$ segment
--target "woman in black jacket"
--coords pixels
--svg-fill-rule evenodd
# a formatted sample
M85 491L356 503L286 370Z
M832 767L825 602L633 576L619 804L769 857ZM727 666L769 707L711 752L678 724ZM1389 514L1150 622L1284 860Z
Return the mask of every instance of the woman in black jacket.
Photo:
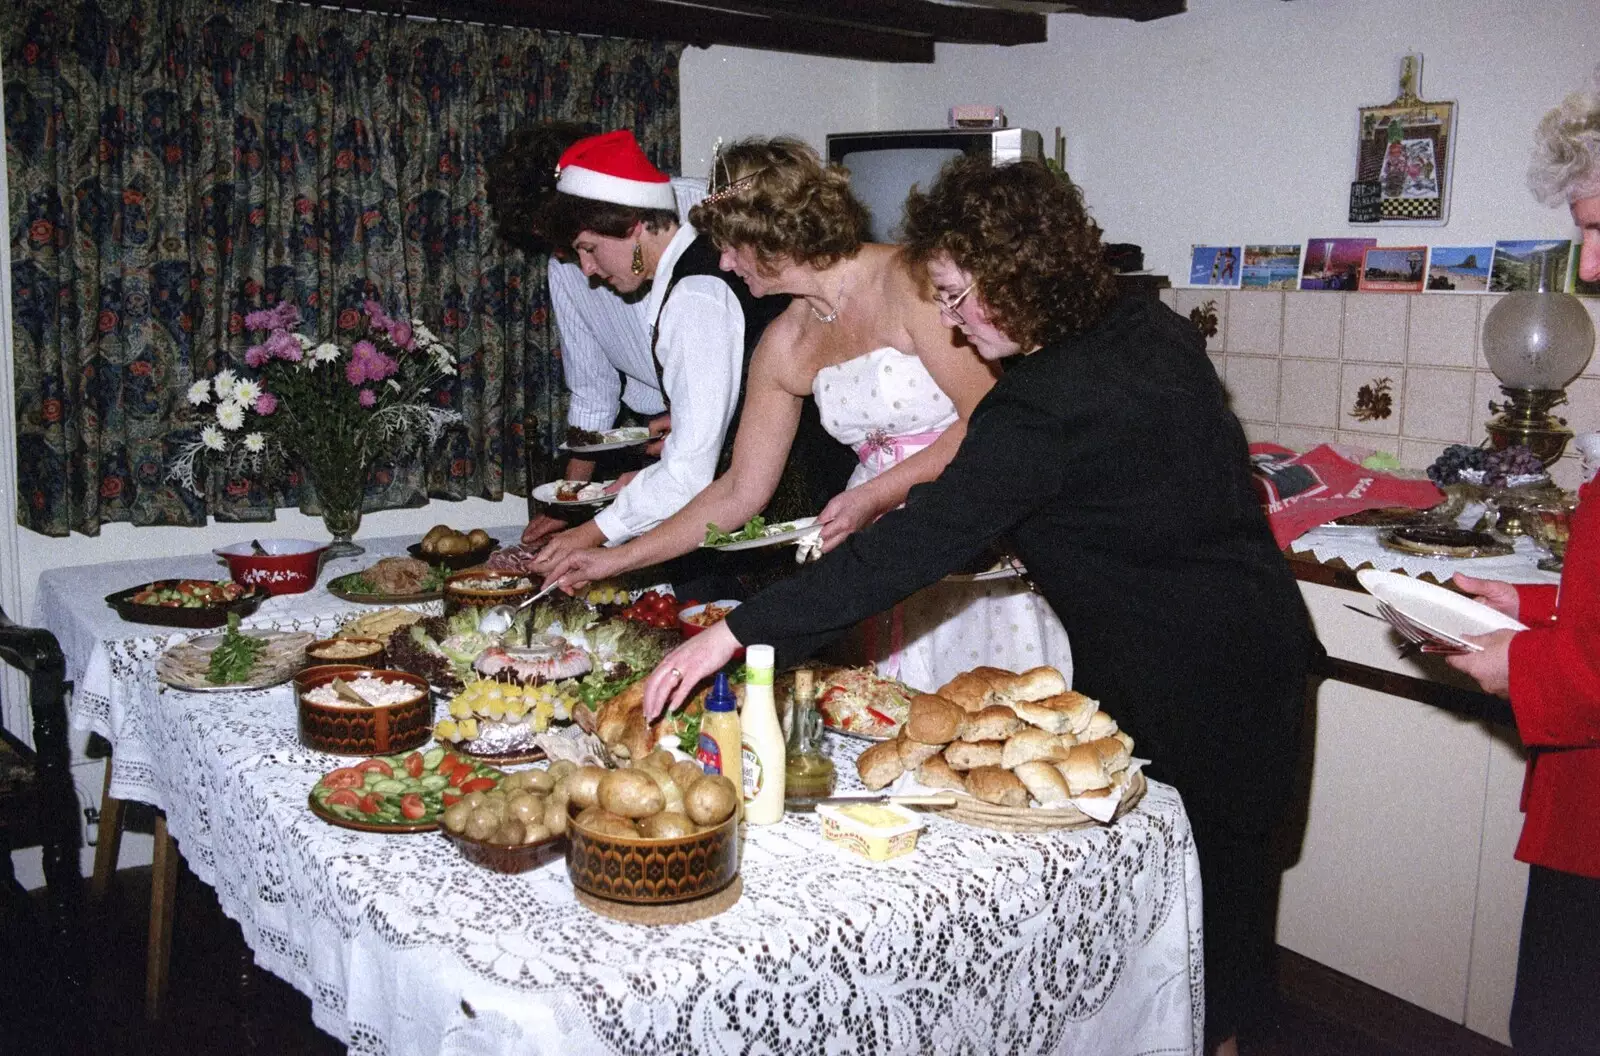
M1266 1005L1274 885L1266 838L1288 800L1313 637L1297 585L1268 528L1249 478L1246 440L1194 326L1155 300L1117 299L1095 228L1073 187L1040 165L954 162L926 194L914 193L907 205L907 245L930 279L934 300L984 360L1006 360L1010 368L973 412L965 441L938 479L913 488L907 501L801 574L770 588L665 658L646 684L647 712L675 706L743 643L773 642L790 663L855 622L956 570L1007 535L1034 582L1060 617L1074 646L1074 688L1098 699L1153 762L1147 773L1179 788L1195 831L1204 891L1208 1038L1229 1054L1244 1018Z

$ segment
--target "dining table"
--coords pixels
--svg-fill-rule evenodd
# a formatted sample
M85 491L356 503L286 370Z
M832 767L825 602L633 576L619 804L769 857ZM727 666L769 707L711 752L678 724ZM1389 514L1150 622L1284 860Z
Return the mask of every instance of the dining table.
M714 917L685 923L646 926L599 915L579 902L561 857L521 874L500 874L468 862L441 833L382 834L335 826L310 811L307 796L321 774L350 761L301 744L292 686L198 693L162 686L155 661L171 645L201 631L127 623L102 600L110 591L166 577L224 578L211 554L54 569L41 574L35 616L60 639L73 682L72 723L111 742L109 794L158 807L185 862L239 926L256 962L309 997L314 1023L358 1053L1062 1053L1138 1056L1202 1052L1203 984L1199 864L1182 800L1170 786L1151 780L1141 801L1112 824L1041 833L983 829L929 812L914 852L887 862L871 863L823 839L815 814L787 813L777 825L742 825L739 899ZM415 538L365 539L366 555L327 562L312 590L268 598L242 625L327 634L368 607L332 596L326 583L414 543ZM867 742L831 733L824 740L845 792L862 791L853 762Z

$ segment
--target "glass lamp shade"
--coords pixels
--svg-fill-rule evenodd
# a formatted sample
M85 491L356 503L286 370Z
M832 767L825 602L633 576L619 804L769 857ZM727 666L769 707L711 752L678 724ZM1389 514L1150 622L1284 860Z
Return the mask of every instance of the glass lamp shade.
M1559 390L1579 374L1591 356L1595 340L1594 326L1580 301L1572 295L1555 291L1560 283L1552 274L1558 267L1554 254L1544 254L1544 260L1530 262L1539 268L1538 290L1511 292L1492 308L1484 322L1482 338L1485 357L1502 384L1510 389Z

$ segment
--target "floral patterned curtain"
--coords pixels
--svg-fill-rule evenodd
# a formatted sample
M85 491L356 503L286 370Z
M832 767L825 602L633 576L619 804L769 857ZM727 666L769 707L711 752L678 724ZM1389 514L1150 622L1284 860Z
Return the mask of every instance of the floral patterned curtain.
M363 300L375 297L393 314L418 316L458 352L461 373L440 397L467 421L419 464L380 466L369 481L367 509L423 504L428 499L525 493L527 453L548 460L563 430L565 403L541 260L528 260L496 241L484 194L484 167L520 122L559 118L633 129L660 168L678 170L678 46L395 18L259 0L12 0L0 6L10 204L19 461L19 524L48 535L97 534L102 522L125 520L141 525L270 519L274 506L299 501L297 482L273 492L252 481L216 479L203 499L167 480L169 455L187 438L184 394L191 381L243 363L245 313L287 298L299 304L312 337L337 340L357 323Z

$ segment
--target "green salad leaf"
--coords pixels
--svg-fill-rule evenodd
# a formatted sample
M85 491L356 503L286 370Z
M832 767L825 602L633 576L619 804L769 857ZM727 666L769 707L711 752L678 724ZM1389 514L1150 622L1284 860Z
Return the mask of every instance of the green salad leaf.
M230 613L222 641L211 654L206 680L215 685L224 685L246 681L257 659L266 646L264 641L244 635L239 630L239 617L237 613Z
M736 532L730 534L721 530L716 524L708 522L704 546L718 546L738 542L760 539L767 534L767 524L763 515L757 515L751 519Z

